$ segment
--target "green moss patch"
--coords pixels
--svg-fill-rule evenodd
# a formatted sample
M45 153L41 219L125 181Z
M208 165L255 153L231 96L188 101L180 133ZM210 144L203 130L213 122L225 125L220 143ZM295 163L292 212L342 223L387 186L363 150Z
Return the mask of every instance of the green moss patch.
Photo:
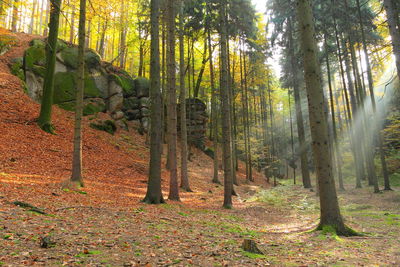
M105 120L107 121L95 123L91 123L90 126L91 128L107 132L113 135L116 132L117 128L114 122L110 120Z

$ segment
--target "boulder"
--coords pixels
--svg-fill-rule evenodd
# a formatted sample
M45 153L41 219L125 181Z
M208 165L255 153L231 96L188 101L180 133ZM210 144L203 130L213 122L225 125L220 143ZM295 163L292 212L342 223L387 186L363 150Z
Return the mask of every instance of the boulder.
M125 113L126 118L130 121L135 120L139 120L141 118L140 111L140 110L135 109L137 110L127 110Z
M102 98L106 98L108 97L109 87L109 83L107 75L103 73L103 72L96 69L89 69L89 77L94 80L95 85L98 89L100 92Z
M148 79L141 77L139 77L134 80L137 96L140 98L145 97L149 97L149 95L150 83Z
M41 101L43 88L43 83L44 81L42 77L36 75L31 71L27 70L26 72L25 70L25 80L26 86L28 90L27 91L28 94L34 101L39 102Z
M117 121L122 119L126 116L125 115L122 111L118 111L114 113L110 115L113 117L112 118Z
M124 98L123 101L123 110L135 110L140 108L140 100L138 98L134 97L130 97L128 98Z
M143 118L144 117L149 117L150 115L150 110L147 108L142 108L141 107L140 112Z
M150 99L146 97L142 97L141 99L140 97L140 107L143 108L150 108Z

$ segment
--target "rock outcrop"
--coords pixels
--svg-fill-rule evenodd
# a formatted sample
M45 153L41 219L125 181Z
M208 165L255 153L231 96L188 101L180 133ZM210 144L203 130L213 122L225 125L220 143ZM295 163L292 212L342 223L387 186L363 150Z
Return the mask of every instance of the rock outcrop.
M84 102L84 115L94 115L100 112L108 112L115 121L117 125L125 125L124 120L137 120L142 123L142 127L146 130L148 126L149 104L149 81L141 77L134 79L125 71L115 67L110 63L102 61L99 55L93 50L87 49L85 53L85 62L86 66L85 75ZM72 111L75 107L75 99L78 63L78 51L77 46L59 40L57 47L57 56L55 73L54 94L53 102L64 109ZM14 64L11 68L13 73L25 81L26 91L29 96L37 102L41 101L45 72L46 55L45 54L45 41L37 39L31 42L31 46L26 50L23 59L15 59Z

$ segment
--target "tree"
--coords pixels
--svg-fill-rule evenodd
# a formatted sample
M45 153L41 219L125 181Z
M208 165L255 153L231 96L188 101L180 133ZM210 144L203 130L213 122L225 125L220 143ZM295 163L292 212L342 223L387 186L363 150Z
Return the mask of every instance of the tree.
M222 112L222 133L223 153L224 175L224 202L223 207L228 209L232 208L232 198L233 186L232 173L231 146L230 133L231 129L230 124L230 107L229 103L228 80L228 64L227 41L227 31L226 8L226 0L221 0L219 9L220 11L220 63L221 67L220 76L220 88L221 92Z
M180 119L181 141L181 188L188 192L192 192L189 183L188 172L187 168L188 150L187 136L186 111L186 100L185 77L185 55L184 46L183 9L184 2L181 0L180 6L179 17L179 41L180 63L179 67L180 83Z
M19 4L19 0L14 0L12 8L12 15L11 28L12 32L17 32L17 26L19 15L19 8L18 10Z
M159 36L160 0L151 0L151 54L150 77L150 89L151 111L150 142L150 152L149 175L147 190L147 192L143 202L150 204L157 204L164 203L161 187L161 164L162 134L160 130L162 127L161 114L162 110L162 103L160 87L160 59Z
M298 28L300 35L300 41L303 54L303 60L304 74L308 98L309 112L312 141L312 146L318 183L320 202L320 223L317 229L322 229L325 227L333 227L339 235L351 235L355 232L345 226L340 212L333 174L328 130L327 117L325 113L326 109L326 103L324 99L320 66L318 60L318 51L313 18L311 0L297 0L297 10Z
M54 80L55 65L56 61L57 45L58 32L59 24L59 20L61 8L61 0L50 0L51 4L50 16L49 29L49 35L47 40L46 49L46 72L44 80L43 93L40 114L38 121L38 124L40 128L49 133L54 133L54 128L51 122L52 106L53 102Z
M74 140L73 160L72 165L72 171L71 182L76 184L80 186L84 185L83 181L82 172L82 127L83 105L84 96L85 78L85 60L84 60L86 44L85 40L86 18L86 0L80 0L79 30L78 35L79 42L78 49L78 64L77 87L76 96L75 117Z
M399 15L400 4L394 0L384 0L383 2L384 6L387 16L387 20L390 33L392 40L393 52L396 58L396 63L397 73L400 80L400 20Z
M168 138L167 136L168 144L168 153L170 177L170 184L169 199L179 201L179 189L177 175L177 128L176 95L175 52L175 0L167 0L167 74L168 101L167 110L168 108L167 116Z

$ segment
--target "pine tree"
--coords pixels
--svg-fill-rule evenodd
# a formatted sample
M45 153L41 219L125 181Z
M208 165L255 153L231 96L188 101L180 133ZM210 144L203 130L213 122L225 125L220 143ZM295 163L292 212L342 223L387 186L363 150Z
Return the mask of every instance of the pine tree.
M151 0L151 48L150 83L151 116L150 137L150 152L149 175L147 190L147 192L143 202L150 204L157 204L164 203L161 187L161 167L162 135L160 129L162 129L161 113L162 111L162 103L160 85L160 59L159 36L160 0Z
M320 220L319 229L326 227L333 227L339 235L351 235L355 233L345 226L340 212L333 174L332 167L332 162L330 150L327 117L325 113L326 109L326 103L324 99L321 75L320 65L318 61L318 50L313 19L311 0L297 0L297 10L298 28L300 35L300 41L303 54L304 75L305 79L308 98L311 133L312 137L312 145L320 198Z

